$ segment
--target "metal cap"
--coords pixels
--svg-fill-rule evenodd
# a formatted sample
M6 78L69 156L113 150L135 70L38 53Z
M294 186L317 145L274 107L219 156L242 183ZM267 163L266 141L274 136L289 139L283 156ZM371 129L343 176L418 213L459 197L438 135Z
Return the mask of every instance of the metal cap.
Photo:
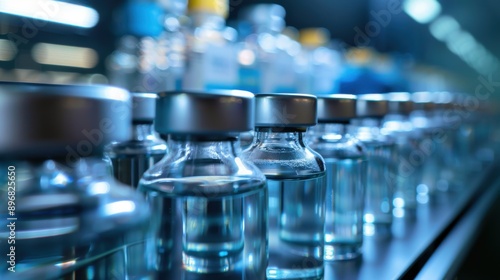
M357 99L355 95L347 94L332 94L330 95L326 95L318 96L318 104L317 108L318 112L318 122L325 122L344 121L349 120L356 117L356 103Z
M274 94L259 94L255 96L256 109L255 118L255 126L260 127L273 127L277 126L282 127L305 127L317 125L317 99L314 95L306 94L296 94L276 93Z
M435 104L436 109L445 110L452 109L456 100L456 96L449 92L443 91L441 92L435 92L433 95L433 100Z
M233 132L242 132L254 129L254 96L251 92L236 90L226 90L228 91L206 92L165 92L159 93L156 105L155 129L162 134L225 134Z
M158 95L154 93L132 93L132 120L135 122L140 122L153 123L155 115L156 99Z
M432 111L436 108L436 104L434 102L434 94L430 92L424 91L422 92L415 92L411 94L412 100L414 103L414 110L428 111Z
M408 115L412 112L414 108L414 104L411 98L411 94L407 92L392 92L386 94L386 97L388 101L388 106L389 114L395 114Z
M357 105L356 109L357 117L367 117L380 118L385 116L388 112L388 102L386 98L385 98L383 94L362 94L357 96Z
M124 141L130 139L131 133L130 94L124 89L108 86L72 85L38 84L32 83L0 82L0 130L3 134L0 138L0 155L20 159L30 159L37 158L44 159L60 157L66 157L67 161L75 162L78 158L101 154L104 146L112 141Z

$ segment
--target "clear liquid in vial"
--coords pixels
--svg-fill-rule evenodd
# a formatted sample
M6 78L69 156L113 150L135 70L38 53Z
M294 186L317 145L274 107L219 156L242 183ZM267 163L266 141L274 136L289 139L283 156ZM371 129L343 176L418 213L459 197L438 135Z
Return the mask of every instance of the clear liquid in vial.
M159 152L161 153L154 154L150 153L146 154L141 153L131 154L117 154L110 157L114 177L119 181L124 184L134 187L134 188L138 186L138 183L145 171L146 171L157 162L161 160L165 156L165 152Z
M327 178L326 203L325 240L325 260L336 260L351 259L357 257L361 254L361 248L363 240L363 223L364 195L366 180L366 159L360 156L350 158L326 159Z
M167 182L152 182L152 184L141 184L140 189L144 192L152 207L152 230L148 242L146 254L151 256L157 279L191 279L195 280L214 279L265 279L265 270L267 259L267 191L263 183L232 177L220 176L182 178ZM245 191L237 192L238 188ZM169 192L175 188L175 193Z
M394 188L396 184L397 176L396 146L392 143L371 142L365 143L367 158L367 183L365 191L364 229L364 234L370 236L375 234L390 235L390 230L393 219L393 215L392 211L393 207L393 203Z
M293 179L286 179L279 176L268 177L267 183L269 191L269 263L267 269L267 279L322 279L323 275L324 216L325 199L324 195L325 191L324 176L316 176L310 177L304 177Z

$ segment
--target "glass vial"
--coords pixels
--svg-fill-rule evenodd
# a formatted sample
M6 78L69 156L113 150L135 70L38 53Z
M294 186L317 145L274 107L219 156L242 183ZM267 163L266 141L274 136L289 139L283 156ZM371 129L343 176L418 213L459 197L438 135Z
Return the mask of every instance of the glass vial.
M155 114L155 106L157 94L149 93L132 93L132 118L133 130L132 139L122 142L113 142L106 147L105 155L110 162L112 167L114 177L122 183L136 188L140 179L144 172L165 156L167 152L166 142L160 138L158 134L154 131L153 123Z
M104 86L80 86L15 83L1 83L0 125L11 132L3 136L0 148L0 168L5 171L0 176L0 186L2 190L0 216L5 217L1 223L0 234L0 250L14 255L15 274L7 269L12 265L4 261L0 265L0 279L90 279L143 279L147 273L142 257L143 243L150 214L148 205L142 196L130 188L117 182L107 171L102 155L104 145L112 140L126 140L130 135L129 93L122 89ZM14 233L15 239L7 238ZM31 109L27 115L25 108ZM14 225L10 229L6 224Z
M249 23L251 31L245 39L245 43L252 49L255 50L257 63L259 68L259 88L258 93L297 92L296 58L300 50L300 45L283 34L286 25L285 20L286 11L283 6L276 4L264 4L262 3L249 5L241 9L238 13L238 19Z
M425 157L422 172L422 176L419 184L419 188L426 189L431 197L441 192L445 192L449 190L449 185L447 181L441 179L441 174L446 161L444 158L446 154L443 149L444 144L447 140L450 143L451 138L444 133L444 130L440 129L440 120L435 118L436 104L431 92L415 92L410 95L414 104L414 109L410 116L410 119L415 130L419 131L422 136L422 141L419 149Z
M325 209L325 163L321 156L307 146L304 141L306 129L316 124L316 112L317 100L315 96L304 94L258 94L256 98L256 124L254 141L250 147L243 152L242 157L253 162L266 175L269 192L269 261L266 274L268 279L322 279L324 269L323 256Z
M183 92L168 92L159 94L156 107L155 129L162 135L169 135L169 154L145 173L139 183L139 190L144 193L152 208L150 239L145 254L149 262L148 266L158 279L264 279L267 260L267 189L264 176L257 167L241 158L238 134L253 128L254 95L244 91L228 91L205 93Z
M226 26L226 20L229 10L229 0L190 0L188 3L188 21L183 28L187 38L186 61L186 70L183 82L183 89L189 90L202 91L221 90L219 89L229 90L237 87L239 81L238 72L237 49L236 41L237 35L236 29Z
M421 203L425 203L429 200L428 193L428 189L420 185L423 167L427 155L421 151L420 146L422 138L422 133L414 128L409 117L414 108L410 93L403 92L394 92L385 94L389 107L388 113L382 121L382 133L393 137L396 144L397 154L395 179L395 185L394 196L392 202L394 208L393 213L395 217L402 217L406 215L414 215L417 207L417 200Z
M162 91L180 89L182 78L184 74L186 41L185 37L181 30L180 22L186 10L187 0L126 0L116 11L113 22L115 34L119 37L116 48L106 59L106 70L111 84L124 88L132 92L158 92Z
M396 159L397 157L394 138L381 133L381 121L388 111L388 103L382 94L358 94L356 113L357 118L352 120L351 124L348 128L348 132L362 142L365 146L368 159L367 168L367 183L365 192L364 225L363 231L366 236L379 235L383 236L391 234L391 227L393 219L392 211L393 207L392 203L395 184L396 170Z
M356 96L344 94L334 94L330 95L318 96L318 125L309 130L308 137L310 147L320 153L325 158L327 174L325 238L324 260L344 260L360 257L363 240L363 216L367 167L367 163L364 145L359 140L347 133L347 126L350 120L356 117Z

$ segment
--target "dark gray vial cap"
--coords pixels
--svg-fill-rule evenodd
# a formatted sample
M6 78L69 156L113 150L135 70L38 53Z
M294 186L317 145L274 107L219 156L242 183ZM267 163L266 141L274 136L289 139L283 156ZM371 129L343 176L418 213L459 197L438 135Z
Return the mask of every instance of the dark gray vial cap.
M131 135L131 112L130 93L124 89L110 86L42 84L11 82L0 82L0 130L3 134L0 138L0 155L5 157L19 159L49 159L65 157L67 161L75 162L78 158L97 155L101 154L105 145L113 141L127 141Z
M158 95L155 93L132 93L132 118L134 122L147 122L151 123L154 121L155 115L156 99Z
M415 92L411 94L412 99L414 103L414 110L432 111L436 109L435 96L435 94L431 92L425 91L421 91L423 92Z
M242 132L254 129L254 96L251 92L236 90L228 90L226 91L202 92L186 92L182 91L172 92L163 92L158 94L156 106L155 129L162 134L188 134L195 135L228 134Z
M256 106L255 121L255 126L260 127L307 127L316 125L317 121L317 100L316 96L308 94L282 93L276 93L272 94L257 94L255 97Z
M333 94L327 95L318 96L318 122L324 122L347 121L356 117L356 110L357 96L350 94Z
M362 94L357 96L357 105L356 109L357 117L367 117L380 118L385 116L389 111L388 102L383 94L378 94L372 93L374 94Z
M414 102L412 101L411 94L407 92L392 92L386 94L386 97L389 102L388 107L389 105L389 114L410 115L414 108Z

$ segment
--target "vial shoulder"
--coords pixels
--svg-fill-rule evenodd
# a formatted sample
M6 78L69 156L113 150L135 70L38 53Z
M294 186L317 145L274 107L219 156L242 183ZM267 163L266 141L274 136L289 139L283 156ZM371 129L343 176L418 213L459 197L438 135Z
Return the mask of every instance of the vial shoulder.
M251 147L242 152L242 157L254 163L264 174L268 179L270 176L287 177L293 178L296 177L321 176L325 171L325 161L321 155L307 146L291 149L293 148L252 146Z
M326 159L334 159L357 158L361 158L366 156L366 147L364 143L360 140L352 136L347 134L337 138L333 139L326 137L319 137L311 140L309 144L311 148L316 151Z
M131 140L129 141L109 144L105 149L105 154L110 157L130 156L144 154L166 154L168 149L166 143L162 140L149 140L143 141Z
M143 174L142 181L169 180L182 180L182 178L186 178L201 177L205 178L212 177L225 177L240 180L244 180L265 181L265 177L259 169L254 164L239 157L230 157L198 158L194 158L187 154L179 154L173 153L168 155L154 165Z

